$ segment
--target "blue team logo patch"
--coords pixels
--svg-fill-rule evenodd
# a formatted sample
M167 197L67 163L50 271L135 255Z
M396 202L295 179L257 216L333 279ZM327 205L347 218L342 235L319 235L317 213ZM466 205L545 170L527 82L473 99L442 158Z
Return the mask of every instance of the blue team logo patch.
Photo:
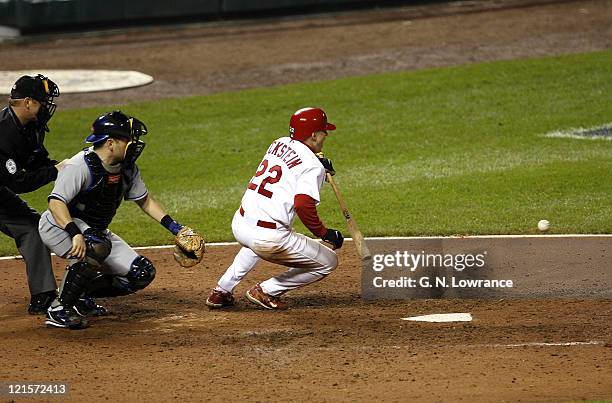
M8 159L6 162L6 167L7 171L11 174L15 174L17 170L17 168L16 164L13 159Z

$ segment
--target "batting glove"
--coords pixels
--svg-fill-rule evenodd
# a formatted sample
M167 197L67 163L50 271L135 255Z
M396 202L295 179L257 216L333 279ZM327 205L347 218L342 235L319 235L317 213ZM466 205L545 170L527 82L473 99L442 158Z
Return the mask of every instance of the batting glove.
M328 173L333 176L334 176L336 172L335 171L333 167L333 165L330 159L326 157L322 157L318 156L318 158L321 163L325 169L327 173Z
M343 244L344 238L340 231L333 229L328 229L326 233L322 238L322 240L330 245L333 250L341 248Z

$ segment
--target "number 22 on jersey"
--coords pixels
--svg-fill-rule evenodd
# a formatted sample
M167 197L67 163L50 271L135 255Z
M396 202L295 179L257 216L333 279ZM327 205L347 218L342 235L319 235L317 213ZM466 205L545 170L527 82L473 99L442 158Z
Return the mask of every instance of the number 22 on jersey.
M275 183L279 182L282 176L282 168L278 165L273 166L268 169L269 164L267 159L264 159L261 163L257 171L251 181L248 185L248 189L256 191L260 194L268 198L272 198L273 192L268 189L266 189L266 185L271 185ZM265 174L266 173L270 174L264 178L259 185L254 184L254 179Z

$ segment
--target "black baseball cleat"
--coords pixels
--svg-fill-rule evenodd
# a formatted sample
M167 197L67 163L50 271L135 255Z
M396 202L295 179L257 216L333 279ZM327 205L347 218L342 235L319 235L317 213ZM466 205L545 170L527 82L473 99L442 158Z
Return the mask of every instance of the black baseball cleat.
M108 311L104 306L98 305L92 297L84 296L86 297L79 298L77 302L74 307L74 311L79 315L83 317L88 316L104 316L108 315Z
M75 311L60 305L54 308L50 306L47 312L47 317L45 324L49 327L53 327L73 329L79 329L86 328L88 324L87 320L74 312Z
M47 310L57 295L55 290L37 294L31 296L30 302L28 306L28 313L31 315L39 315L46 314Z

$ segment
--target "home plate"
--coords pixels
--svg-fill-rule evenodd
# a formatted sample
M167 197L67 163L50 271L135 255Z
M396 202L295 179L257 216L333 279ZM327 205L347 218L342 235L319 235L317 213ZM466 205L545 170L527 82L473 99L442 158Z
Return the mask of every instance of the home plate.
M433 322L467 322L472 321L472 315L469 313L448 313L446 314L434 314L419 316L402 318L400 319L410 321Z

